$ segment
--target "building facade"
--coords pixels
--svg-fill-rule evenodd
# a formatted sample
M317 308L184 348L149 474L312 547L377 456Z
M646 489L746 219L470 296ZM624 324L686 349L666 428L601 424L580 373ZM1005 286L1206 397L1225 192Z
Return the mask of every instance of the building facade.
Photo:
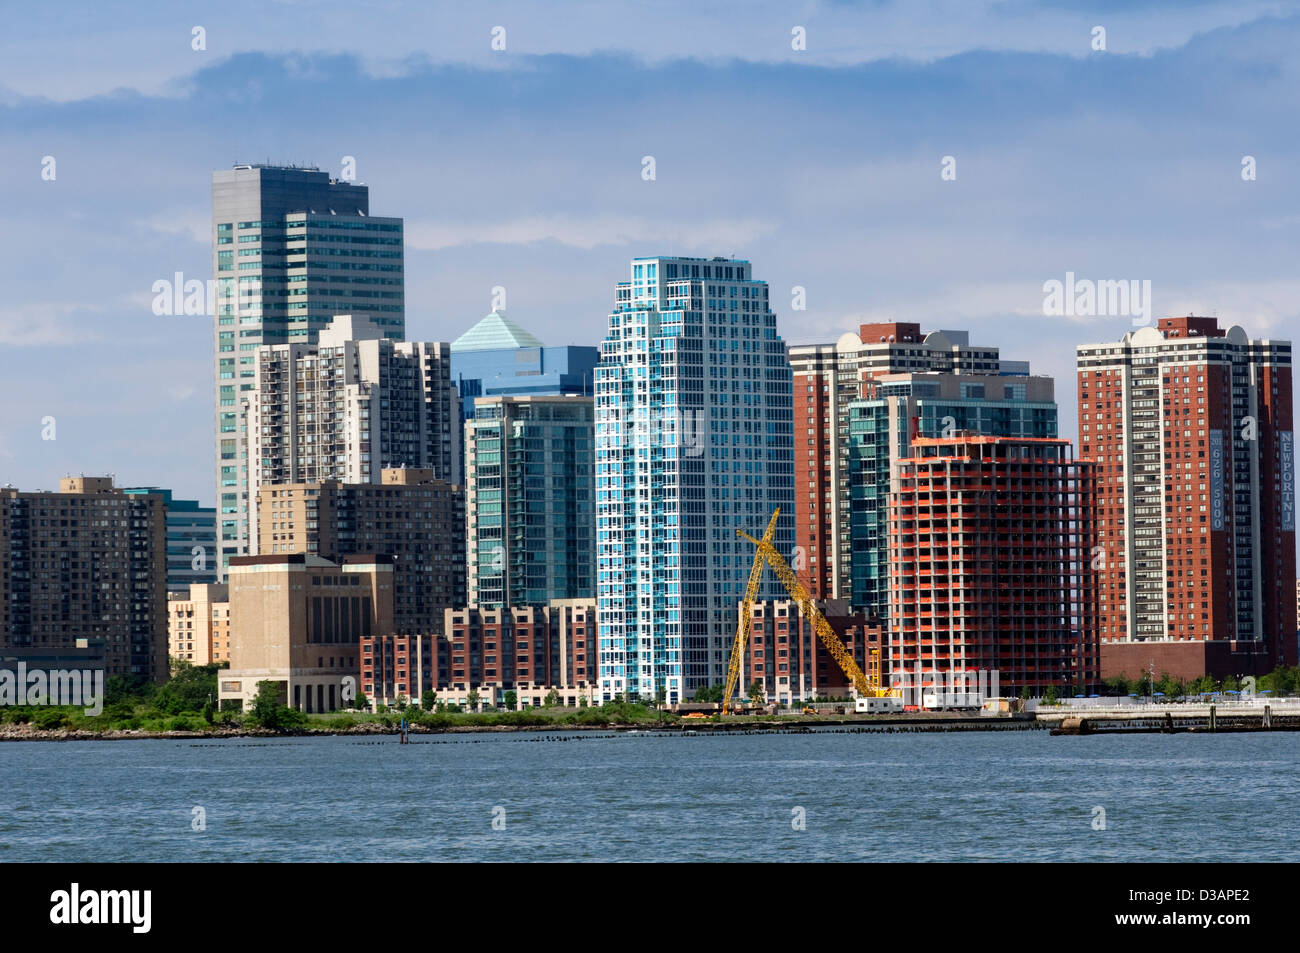
M169 593L168 604L168 638L170 659L190 662L194 665L205 665L230 661L229 637L230 624L228 587L224 584L193 584L187 594Z
M377 553L393 559L393 632L400 634L441 633L445 609L465 604L465 502L462 488L435 478L432 469L384 468L379 485L333 481L263 485L255 502L258 519L257 541L260 555L303 553L333 561L363 553Z
M1096 460L1095 519L1098 529L1098 582L1094 613L1104 674L1134 677L1152 667L1180 677L1258 673L1296 663L1296 638L1289 604L1296 580L1291 348L1289 341L1251 340L1240 327L1221 328L1215 318L1189 316L1159 319L1157 325L1128 333L1119 342L1078 347L1080 455Z
M852 683L818 637L810 620L792 599L755 602L751 607L752 617L748 650L742 671L741 692L747 695L751 686L758 682L765 701L788 705L816 698L844 698L852 694ZM873 652L883 667L884 649L884 627L879 621L851 612L845 599L819 602L819 609L849 654L864 673L871 672Z
M264 485L334 481L350 484L380 483L383 469L405 467L432 471L434 478L450 482L460 456L456 390L450 381L447 343L394 342L368 320L340 315L319 336L319 343L266 346L257 351L255 380L244 409L249 458L247 497L252 514L247 536L252 551L262 553L256 509L257 494Z
M218 675L221 706L249 710L264 680L278 683L282 703L305 712L326 712L346 707L360 685L360 647L362 638L392 631L393 566L390 558L366 554L345 557L340 564L305 554L232 557L229 572L231 669Z
M928 690L953 691L954 682L976 688L980 673L996 673L1002 694L1015 694L1026 688L1038 696L1050 685L1087 693L1097 682L1097 646L1087 630L1086 619L1092 537L1086 510L1092 463L1075 461L1070 441L965 435L914 440L911 455L898 461L897 487L889 496L890 622L886 667L892 684L909 697L923 696Z
M248 448L240 443L240 405L256 382L255 357L259 346L271 344L310 344L336 314L368 314L394 341L404 338L403 220L371 216L367 186L335 180L317 168L241 164L212 174L212 236L215 295L214 351L215 355L217 495L223 555L248 553Z
M720 258L647 257L632 260L629 281L619 282L596 375L596 450L597 592L600 632L600 692L605 699L628 694L653 699L661 690L670 704L687 699L700 688L723 682L736 623L736 608L747 582L753 547L735 535L738 528L761 534L776 507L782 511L774 545L788 553L793 543L794 489L791 372L764 282L753 279L750 262ZM775 598L779 587L769 577L761 594Z
M451 373L462 402L462 423L474 417L474 402L477 398L493 396L538 396L571 395L591 397L594 392L594 369L600 358L600 348L591 346L545 346L541 340L499 311L493 311L451 344Z
M468 602L484 609L544 603L557 599L595 599L594 415L592 398L577 396L495 396L476 399L474 416L466 422L466 543L468 554Z
M420 703L425 690L436 691L448 682L449 641L440 635L373 634L360 639L361 665L360 685L367 701L374 704L393 705Z
M473 690L488 704L503 703L505 691L513 690L523 705L540 705L555 690L562 704L573 705L581 698L594 701L598 672L596 609L592 600L553 600L547 604L491 609L472 607L447 610L446 629L448 661L446 681L440 686L452 697L463 698Z
M886 547L884 517L891 462L906 454L911 436L933 437L962 428L1006 436L1056 437L1057 417L1051 378L1030 376L1028 362L1003 359L995 346L971 344L969 332L948 330L923 333L919 324L906 322L862 324L857 331L844 334L835 344L791 346L796 416L796 544L791 565L815 599L847 599L855 607L879 616L888 611L884 585ZM874 383L887 378L892 382L882 389Z
M847 569L848 601L853 608L874 618L887 619L890 605L888 590L888 499L897 462L910 454L912 440L964 432L985 435L1047 439L1056 437L1057 417L1053 380L1045 377L991 376L981 373L910 372L884 375L863 382L863 396L847 403L848 519L837 523L841 574Z
M27 660L29 665L77 665L103 669L105 677L126 676L160 683L169 677L166 541L166 504L161 494L126 494L107 477L62 478L59 493L0 488L0 659Z
M124 488L126 494L156 494L164 499L166 507L166 541L167 585L170 594L189 595L191 585L217 583L220 563L216 511L214 507L204 507L197 501L175 499L171 490L153 487Z

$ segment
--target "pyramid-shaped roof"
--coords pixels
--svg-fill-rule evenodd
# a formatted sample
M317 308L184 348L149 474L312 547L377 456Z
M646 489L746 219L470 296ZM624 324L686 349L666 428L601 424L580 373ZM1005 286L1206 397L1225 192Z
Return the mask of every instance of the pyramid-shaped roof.
M492 311L451 344L451 351L494 350L544 346L542 341L510 319L501 311Z

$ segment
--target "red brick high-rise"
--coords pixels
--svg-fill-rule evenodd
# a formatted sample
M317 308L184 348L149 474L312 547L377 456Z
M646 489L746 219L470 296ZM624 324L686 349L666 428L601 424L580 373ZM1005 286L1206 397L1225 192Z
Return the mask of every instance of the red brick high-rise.
M795 453L796 551L790 559L791 565L814 599L850 599L851 543L849 532L849 402L872 395L866 383L886 375L913 372L986 375L1029 375L1027 363L1000 360L998 348L970 344L967 331L922 332L920 324L903 322L861 324L857 332L846 332L835 344L791 346L789 352L793 375Z
M1291 605L1296 581L1291 350L1289 341L1250 340L1240 327L1220 328L1215 317L1173 317L1125 335L1120 342L1078 347L1080 456L1097 461L1093 516L1097 525L1095 623L1104 676L1136 676L1151 669L1180 677L1256 674L1296 663L1296 634Z
M890 619L886 670L892 683L911 699L931 690L976 692L981 672L997 672L999 694L1013 694L1025 688L1038 695L1050 685L1077 690L1092 688L1097 680L1096 645L1087 638L1084 618L1091 530L1083 514L1091 463L1073 460L1070 441L1059 439L991 437L963 433L948 438L919 438L912 443L911 456L899 460L889 501ZM953 675L964 676L965 687L954 687Z

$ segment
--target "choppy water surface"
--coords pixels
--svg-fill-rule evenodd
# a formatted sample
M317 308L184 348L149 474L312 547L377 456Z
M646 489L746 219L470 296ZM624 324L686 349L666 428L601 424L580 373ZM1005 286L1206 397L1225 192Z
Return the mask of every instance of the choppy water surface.
M1043 730L953 734L752 734L740 736L582 733L414 736L410 745L361 737L205 741L31 742L0 744L0 861L58 861L785 860L1295 860L1300 822L1294 805L1300 733L1051 737ZM198 806L207 829L193 830Z

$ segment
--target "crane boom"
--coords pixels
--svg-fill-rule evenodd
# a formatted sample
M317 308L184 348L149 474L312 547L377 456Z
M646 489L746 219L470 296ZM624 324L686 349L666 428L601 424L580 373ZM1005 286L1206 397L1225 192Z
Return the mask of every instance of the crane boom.
M764 559L762 549L756 550L739 617L736 637L730 657L727 677L722 700L722 713L727 715L733 694L737 687L742 662L752 622L752 604L756 597L761 578ZM779 514L779 507L774 512L763 537L763 542L770 547Z
M851 682L861 697L888 698L900 697L899 690L884 687L881 683L878 651L872 653L869 676L864 674L788 564L771 543L779 509L774 513L763 538L759 540L740 530L736 534L756 545L755 561L747 588L729 671L738 677L741 655L750 630L751 605L756 595L763 561L769 565L802 613L811 623L819 639ZM727 711L730 694L734 689L734 676L729 674L728 689L723 702L723 714Z

